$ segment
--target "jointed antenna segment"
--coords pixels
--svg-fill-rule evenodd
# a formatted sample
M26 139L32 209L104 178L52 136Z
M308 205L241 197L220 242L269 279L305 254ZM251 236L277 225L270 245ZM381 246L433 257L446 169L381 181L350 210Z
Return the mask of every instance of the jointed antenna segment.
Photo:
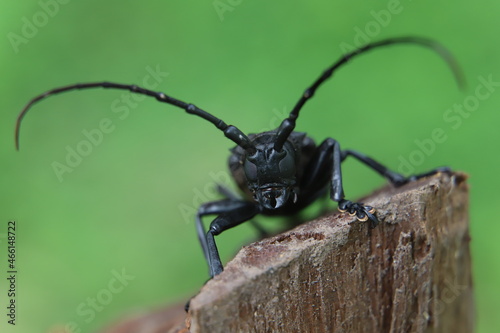
M343 56L330 67L326 69L318 79L306 90L290 113L289 117L283 120L277 132L274 148L279 151L283 146L288 137L295 127L296 121L299 115L299 112L305 103L313 96L320 85L330 78L334 71L356 56L376 48L396 44L414 44L429 48L437 53L447 63L454 75L460 89L464 89L464 80L463 75L457 62L450 52L440 44L432 40L418 37L403 37L388 39L366 45Z
M251 153L255 149L247 136L240 131L237 127L231 125L227 125L224 121L201 109L194 105L179 100L169 96L162 92L157 92L142 88L135 85L130 85L107 82L96 82L94 83L87 83L70 85L53 89L33 98L23 109L18 116L16 124L15 135L15 139L16 149L19 149L19 144L20 128L22 120L26 114L35 103L52 95L74 90L94 88L107 88L125 90L144 95L156 98L158 101L173 105L185 110L187 113L196 115L210 122L223 132L227 137L243 148Z

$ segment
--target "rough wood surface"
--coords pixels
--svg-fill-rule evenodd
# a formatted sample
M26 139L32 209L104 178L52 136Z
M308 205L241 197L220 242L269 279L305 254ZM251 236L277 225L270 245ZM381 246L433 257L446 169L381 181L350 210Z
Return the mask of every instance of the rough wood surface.
M162 329L147 316L138 320L151 329L111 331L105 332L212 332L468 332L474 332L474 309L469 246L468 189L465 175L457 173L452 175L440 174L399 188L385 187L362 201L377 208L377 214L381 222L377 228L369 229L368 224L359 222L347 215L335 213L305 224L282 234L245 246L232 261L227 264L223 273L207 283L192 301L189 315L186 320L178 316L176 323L181 323L175 328Z

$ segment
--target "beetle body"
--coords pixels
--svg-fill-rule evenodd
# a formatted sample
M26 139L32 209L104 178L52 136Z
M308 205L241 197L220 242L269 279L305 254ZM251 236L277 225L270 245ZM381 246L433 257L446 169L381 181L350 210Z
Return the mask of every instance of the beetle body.
M454 59L448 51L434 41L416 37L403 37L384 40L364 46L345 55L325 70L311 86L307 88L289 114L275 131L246 135L235 126L226 124L224 121L192 104L184 102L160 92L156 92L133 85L108 82L101 82L77 84L53 89L34 98L26 105L17 118L15 137L16 147L19 148L20 127L22 120L32 105L49 96L78 89L102 88L127 90L133 93L154 97L160 102L172 105L211 123L237 146L232 149L229 161L229 168L237 184L245 195L243 199L226 193L226 199L202 204L196 216L196 228L203 252L208 264L211 277L221 273L223 268L214 237L228 229L250 220L258 214L271 215L294 215L329 190L331 200L338 203L339 210L348 213L361 221L369 221L373 228L379 223L373 207L345 199L342 179L341 164L349 155L375 171L396 186L439 172L447 172L449 168L438 168L422 174L406 176L393 171L368 156L353 150L342 150L339 143L333 138L327 138L318 145L304 133L295 131L296 121L303 106L315 93L318 88L340 67L346 64L353 58L370 50L396 44L413 44L431 49L447 62L459 84L462 83L461 73ZM216 215L206 231L202 222L203 216Z

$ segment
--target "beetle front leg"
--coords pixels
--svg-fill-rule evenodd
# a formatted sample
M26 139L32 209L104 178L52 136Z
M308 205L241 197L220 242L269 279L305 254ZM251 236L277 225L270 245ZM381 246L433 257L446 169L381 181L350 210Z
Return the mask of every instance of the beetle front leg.
M371 220L371 227L375 227L379 222L375 214L375 209L370 206L366 206L362 203L356 203L349 200L345 200L343 187L341 167L342 155L339 143L332 138L328 138L317 147L316 151L307 168L306 177L304 180L304 187L317 190L326 179L321 175L329 171L331 174L330 180L331 188L330 195L331 199L339 204L338 209L342 212L348 212L351 216L356 216L358 220L363 221Z
M212 278L222 272L223 268L215 241L214 237L223 231L249 220L259 212L259 207L253 203L240 200L233 197L231 198L202 204L199 208L196 217L196 227L197 233L204 255L209 267L210 277ZM202 216L213 215L218 215L218 217L214 219L210 225L208 232L205 232L202 220ZM190 299L185 306L186 313L189 309Z
M249 220L259 213L259 207L254 203L237 200L226 199L224 200L207 203L201 206L198 212L196 220L197 233L206 259L209 267L210 275L212 278L222 272L223 268L215 241L214 236L218 235L226 230ZM219 214L212 222L207 232L205 233L201 219L201 216Z
M356 216L359 221L368 221L369 219L372 228L376 227L379 222L375 214L375 209L370 206L366 206L362 203L357 203L344 199L343 185L342 183L341 164L342 160L340 147L339 143L332 139L330 140L334 141L333 148L333 161L331 199L338 202L338 210L341 212L347 212L352 216Z

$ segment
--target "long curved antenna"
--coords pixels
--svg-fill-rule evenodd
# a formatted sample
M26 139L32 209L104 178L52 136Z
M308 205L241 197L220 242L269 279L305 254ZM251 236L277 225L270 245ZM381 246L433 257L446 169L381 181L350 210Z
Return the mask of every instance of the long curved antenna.
M97 87L127 90L136 93L153 97L162 102L173 105L185 110L187 113L196 115L210 122L223 132L225 136L253 155L255 148L246 135L240 131L237 127L231 125L227 125L224 121L201 109L192 104L186 103L171 97L161 92L156 92L133 85L128 85L109 82L96 82L94 83L87 83L70 85L53 89L35 97L26 105L17 117L15 133L15 141L16 149L19 150L19 144L20 128L22 120L26 114L34 104L43 99L53 95L68 91L80 89L99 88Z
M462 72L457 62L450 52L440 44L432 40L419 37L401 37L397 38L388 39L366 45L343 56L330 67L326 69L320 77L306 90L292 110L288 118L284 119L277 131L275 140L274 149L280 151L288 137L295 127L296 120L303 105L312 97L319 86L329 78L330 78L334 71L356 56L373 49L394 44L414 44L429 48L434 51L447 63L451 70L460 89L464 89L465 83Z

